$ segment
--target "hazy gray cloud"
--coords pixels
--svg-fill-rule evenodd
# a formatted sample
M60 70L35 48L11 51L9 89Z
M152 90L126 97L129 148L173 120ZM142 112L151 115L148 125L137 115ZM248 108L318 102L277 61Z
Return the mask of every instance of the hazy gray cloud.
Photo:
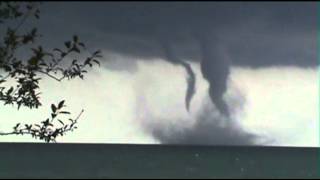
M43 4L43 20L40 24L45 32L50 34L50 37L55 38L70 34L77 33L90 42L94 46L110 49L119 53L134 56L156 57L163 56L159 39L168 39L180 47L180 57L201 61L201 51L199 51L199 42L195 41L194 34L212 34L221 37L223 43L235 65L255 66L268 65L314 65L316 60L308 57L316 57L316 5L312 2L294 2L290 3L268 2L261 3L255 2L191 2L187 3L179 2L164 3L160 2L151 3L145 2L74 2L62 3L55 2ZM49 21L52 26L48 26Z

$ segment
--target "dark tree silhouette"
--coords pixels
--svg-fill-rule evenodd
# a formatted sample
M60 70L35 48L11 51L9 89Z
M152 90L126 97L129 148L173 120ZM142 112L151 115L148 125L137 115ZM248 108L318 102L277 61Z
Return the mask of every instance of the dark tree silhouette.
M95 64L100 65L98 59L102 57L100 51L96 51L92 53L89 52L84 43L80 41L78 36L74 35L70 41L64 42L63 48L56 48L52 50L46 50L40 45L34 47L38 39L41 37L36 28L30 28L28 33L22 33L19 31L27 20L36 20L40 18L40 2L10 2L0 1L0 87L0 101L7 105L12 105L19 110L21 106L31 109L37 108L42 105L39 98L41 94L39 84L42 79L41 76L46 76L56 81L70 80L75 78L79 78L83 79L85 72ZM12 132L0 133L0 135L30 135L34 138L42 140L46 142L56 142L56 138L76 129L76 125L83 112L83 109L76 118L71 118L64 120L59 117L63 114L71 115L71 113L64 110L66 106L64 100L56 104L51 104L51 116L38 124L23 124L19 123L13 128ZM72 56L82 54L83 52L88 53L88 57L84 59L75 59L67 65L66 58ZM21 49L30 51L32 55L28 57L18 55ZM8 84L8 80L15 82L15 85Z

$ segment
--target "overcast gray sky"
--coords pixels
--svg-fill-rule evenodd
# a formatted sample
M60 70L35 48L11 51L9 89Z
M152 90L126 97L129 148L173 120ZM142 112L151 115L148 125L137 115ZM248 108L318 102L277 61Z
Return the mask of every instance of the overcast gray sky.
M40 21L34 23L44 36L41 41L46 47L59 47L66 40L76 33L92 49L102 49L104 56L102 60L103 67L89 75L86 86L82 86L80 81L72 82L73 87L67 83L58 86L64 90L60 97L67 96L75 107L83 106L90 110L87 114L87 126L92 127L92 134L81 131L65 141L90 142L160 143L181 144L268 145L284 145L317 146L318 140L317 111L317 53L316 49L317 31L315 2L103 2L47 2L42 4ZM53 100L58 94L53 92L54 87L46 81L44 86L45 96ZM95 97L85 97L81 92L96 91ZM126 93L122 97L117 92ZM309 132L303 132L308 126ZM73 93L74 88L79 90Z

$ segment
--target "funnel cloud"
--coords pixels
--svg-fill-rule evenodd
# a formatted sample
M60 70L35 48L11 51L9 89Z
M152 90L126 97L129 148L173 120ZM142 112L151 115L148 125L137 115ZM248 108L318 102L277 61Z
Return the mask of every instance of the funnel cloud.
M185 101L186 110L189 111L192 98L194 95L196 91L195 87L196 83L196 76L192 69L192 67L186 62L182 60L181 60L175 55L174 50L172 46L169 41L167 41L162 43L162 46L164 50L165 55L168 61L174 64L180 65L184 68L187 75L186 80L187 84L187 88L186 92Z

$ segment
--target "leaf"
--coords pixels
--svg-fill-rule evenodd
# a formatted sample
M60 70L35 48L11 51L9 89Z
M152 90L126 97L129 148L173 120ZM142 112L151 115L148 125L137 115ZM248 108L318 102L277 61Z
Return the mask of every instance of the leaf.
M79 43L78 44L78 45L84 48L85 48L85 44L81 42Z
M38 47L39 51L39 52L43 52L43 50L42 46L40 46Z
M78 62L77 61L75 58L72 62L73 66L74 65Z
M61 109L63 106L65 102L65 100L61 101L58 105L58 109Z
M37 32L37 29L35 28L33 28L31 32L32 35L35 36Z
M96 51L92 54L96 55L101 54L101 50L97 50L99 51Z
M73 36L73 41L76 42L78 42L78 36L76 35Z
M65 125L61 120L57 120L64 126Z
M31 5L27 5L26 7L29 11L30 10L33 8Z
M25 126L27 130L31 130L32 126L33 125L29 125L25 124Z
M100 62L98 60L94 59L93 60L94 62L100 66Z
M38 64L38 59L35 57L34 57L29 60L29 64L34 66Z
M7 95L11 94L13 92L14 88L12 87L7 91Z
M60 114L72 114L69 112L65 111L61 111Z
M68 54L64 52L62 52L61 55L62 58L66 56Z
M45 127L46 126L49 124L49 119L46 119L47 120L42 122L42 123Z
M17 131L18 127L19 129L20 124L19 122L14 128L15 131Z
M92 58L87 58L84 63L84 65L86 65L90 63L91 59Z
M36 13L35 11L34 16L37 18L35 19L39 19L40 18L39 13L40 15L40 10L38 9L36 9Z
M55 113L57 109L55 105L53 103L51 106L52 112L54 112Z
M68 41L66 43L65 41L65 46L69 49L71 47L71 43L72 42Z
M51 116L53 120L57 115L57 114L52 113Z

